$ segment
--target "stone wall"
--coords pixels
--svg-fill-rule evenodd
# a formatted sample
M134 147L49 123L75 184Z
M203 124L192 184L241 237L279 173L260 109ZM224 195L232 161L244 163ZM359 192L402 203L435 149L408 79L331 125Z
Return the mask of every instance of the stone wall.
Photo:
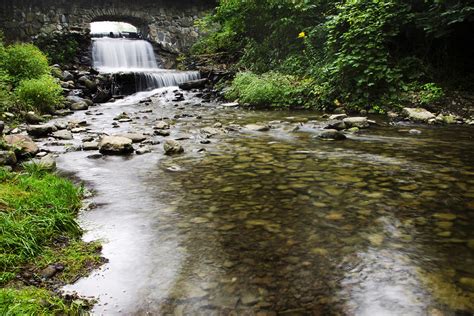
M42 34L50 34L57 31L75 31L84 32L90 28L90 22L99 21L118 21L132 23L148 39L170 52L179 53L187 50L198 38L198 31L194 26L194 21L215 5L215 1L209 0L78 0L0 0L0 27L4 32L7 41L30 41L36 36Z

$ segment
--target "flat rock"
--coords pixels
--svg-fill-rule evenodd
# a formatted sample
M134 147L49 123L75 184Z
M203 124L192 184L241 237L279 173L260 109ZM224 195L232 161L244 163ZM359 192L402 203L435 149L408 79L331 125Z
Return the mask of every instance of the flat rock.
M148 138L144 135L139 133L126 133L124 134L118 135L118 136L127 138L131 139L133 143L138 143L142 142Z
M343 121L339 120L337 121L328 123L324 128L325 129L331 129L338 130L338 131L346 129L346 125Z
M103 136L99 143L99 149L100 153L105 154L128 154L134 151L132 144L132 140L128 138L117 136Z
M28 124L38 124L42 122L43 120L43 118L39 115L31 111L25 114L25 119Z
M99 148L99 143L97 142L91 141L89 142L84 142L82 146L83 150L85 151L98 150Z
M164 121L160 121L154 126L154 130L155 129L159 130L170 129L170 127L169 123L168 123Z
M51 133L56 131L57 129L54 125L48 124L44 124L40 125L29 125L27 128L28 134L38 137L43 137L48 135Z
M164 144L164 150L166 155L170 155L179 154L184 152L184 148L182 147L180 143L174 140L167 140Z
M321 139L328 140L342 140L346 139L346 136L344 134L337 130L333 129L328 129L323 131L322 131L317 137Z
M425 109L421 108L403 108L402 113L402 114L410 120L418 122L428 122L428 120L437 118L436 117L433 113L432 113Z
M74 111L80 111L87 110L89 106L88 105L85 101L79 101L81 102L76 102L71 104L70 107L71 110Z
M14 147L19 148L19 154L22 155L34 156L35 155L39 152L39 148L38 147L35 143L30 137L25 135L14 134L12 135L8 135L4 137L5 142L9 145Z
M257 131L262 132L271 130L269 129L271 128L267 125L261 124L248 124L244 126L246 127L245 128L251 131Z
M347 118L347 115L345 114L334 114L330 116L329 115L329 120L341 120Z
M67 130L61 130L53 133L52 136L57 139L66 140L72 140L73 138L73 136L71 132Z
M225 103L221 105L224 107L238 107L239 105L240 104L236 102L233 102L229 103Z
M343 119L343 121L347 128L357 127L360 128L366 128L370 125L368 120L367 117L350 117Z

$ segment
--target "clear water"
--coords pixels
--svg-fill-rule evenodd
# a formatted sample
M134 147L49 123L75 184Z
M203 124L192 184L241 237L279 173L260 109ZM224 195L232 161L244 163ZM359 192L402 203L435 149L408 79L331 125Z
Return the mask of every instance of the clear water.
M180 139L185 149L184 155L170 157L163 155L162 144L152 145L152 153L141 156L88 158L93 152L68 152L61 157L59 167L64 171L73 172L98 194L93 198L96 208L81 214L81 220L88 240L100 238L104 241L104 255L111 261L88 277L67 288L100 299L93 312L99 315L272 315L462 315L470 315L474 310L474 229L474 171L472 127L441 127L415 126L423 133L414 136L407 132L414 126L390 126L379 117L374 117L382 126L371 128L340 142L322 141L313 137L325 122L318 114L299 112L252 111L224 108L216 104L201 104L197 97L175 107L172 89L166 89L154 98L152 105L136 104L136 97L93 109L89 116L78 112L71 118L90 122L88 134L103 133L116 134L132 131L151 133L157 121L164 119L172 124L170 139ZM210 138L211 144L200 144L206 137L201 129L219 123L230 129ZM234 127L256 122L267 123L274 127L268 132L254 132ZM114 129L111 124L113 118L125 111L135 119ZM52 151L63 151L62 147L49 146ZM84 135L75 135L77 144ZM164 141L163 137L155 136L155 140Z

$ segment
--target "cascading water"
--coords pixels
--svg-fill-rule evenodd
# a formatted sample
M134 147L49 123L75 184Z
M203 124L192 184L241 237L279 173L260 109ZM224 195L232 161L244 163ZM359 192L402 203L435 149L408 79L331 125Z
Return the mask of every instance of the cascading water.
M137 91L145 91L168 86L175 86L187 81L199 79L199 72L195 71L188 71L186 72L162 69L158 67L152 45L148 42L144 40L129 39L123 38L97 38L93 39L93 47L92 51L94 66L99 72L112 74L123 73L130 73L135 76L136 88Z

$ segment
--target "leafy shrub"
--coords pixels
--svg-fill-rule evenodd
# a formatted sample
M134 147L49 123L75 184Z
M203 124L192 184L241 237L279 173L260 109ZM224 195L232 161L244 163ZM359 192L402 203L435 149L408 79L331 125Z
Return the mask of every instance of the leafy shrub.
M6 48L6 53L4 57L3 67L11 78L11 80L14 86L18 85L22 80L33 79L37 79L50 72L47 58L37 47L31 44L20 43L12 45Z
M36 110L43 113L51 113L63 100L62 89L54 78L50 75L44 75L39 78L26 80L21 81L15 92L16 95L20 104L29 109Z
M242 103L247 103L251 105L258 106L289 107L307 107L313 105L314 101L313 84L312 80L301 80L295 76L285 75L274 72L267 73L260 75L248 72L239 73L233 81L231 87L226 94L226 98L232 100L238 99Z
M435 84L436 83L426 83L428 84L424 84L421 88L420 95L420 103L423 104L428 104L433 103L441 99L444 95L443 89Z

